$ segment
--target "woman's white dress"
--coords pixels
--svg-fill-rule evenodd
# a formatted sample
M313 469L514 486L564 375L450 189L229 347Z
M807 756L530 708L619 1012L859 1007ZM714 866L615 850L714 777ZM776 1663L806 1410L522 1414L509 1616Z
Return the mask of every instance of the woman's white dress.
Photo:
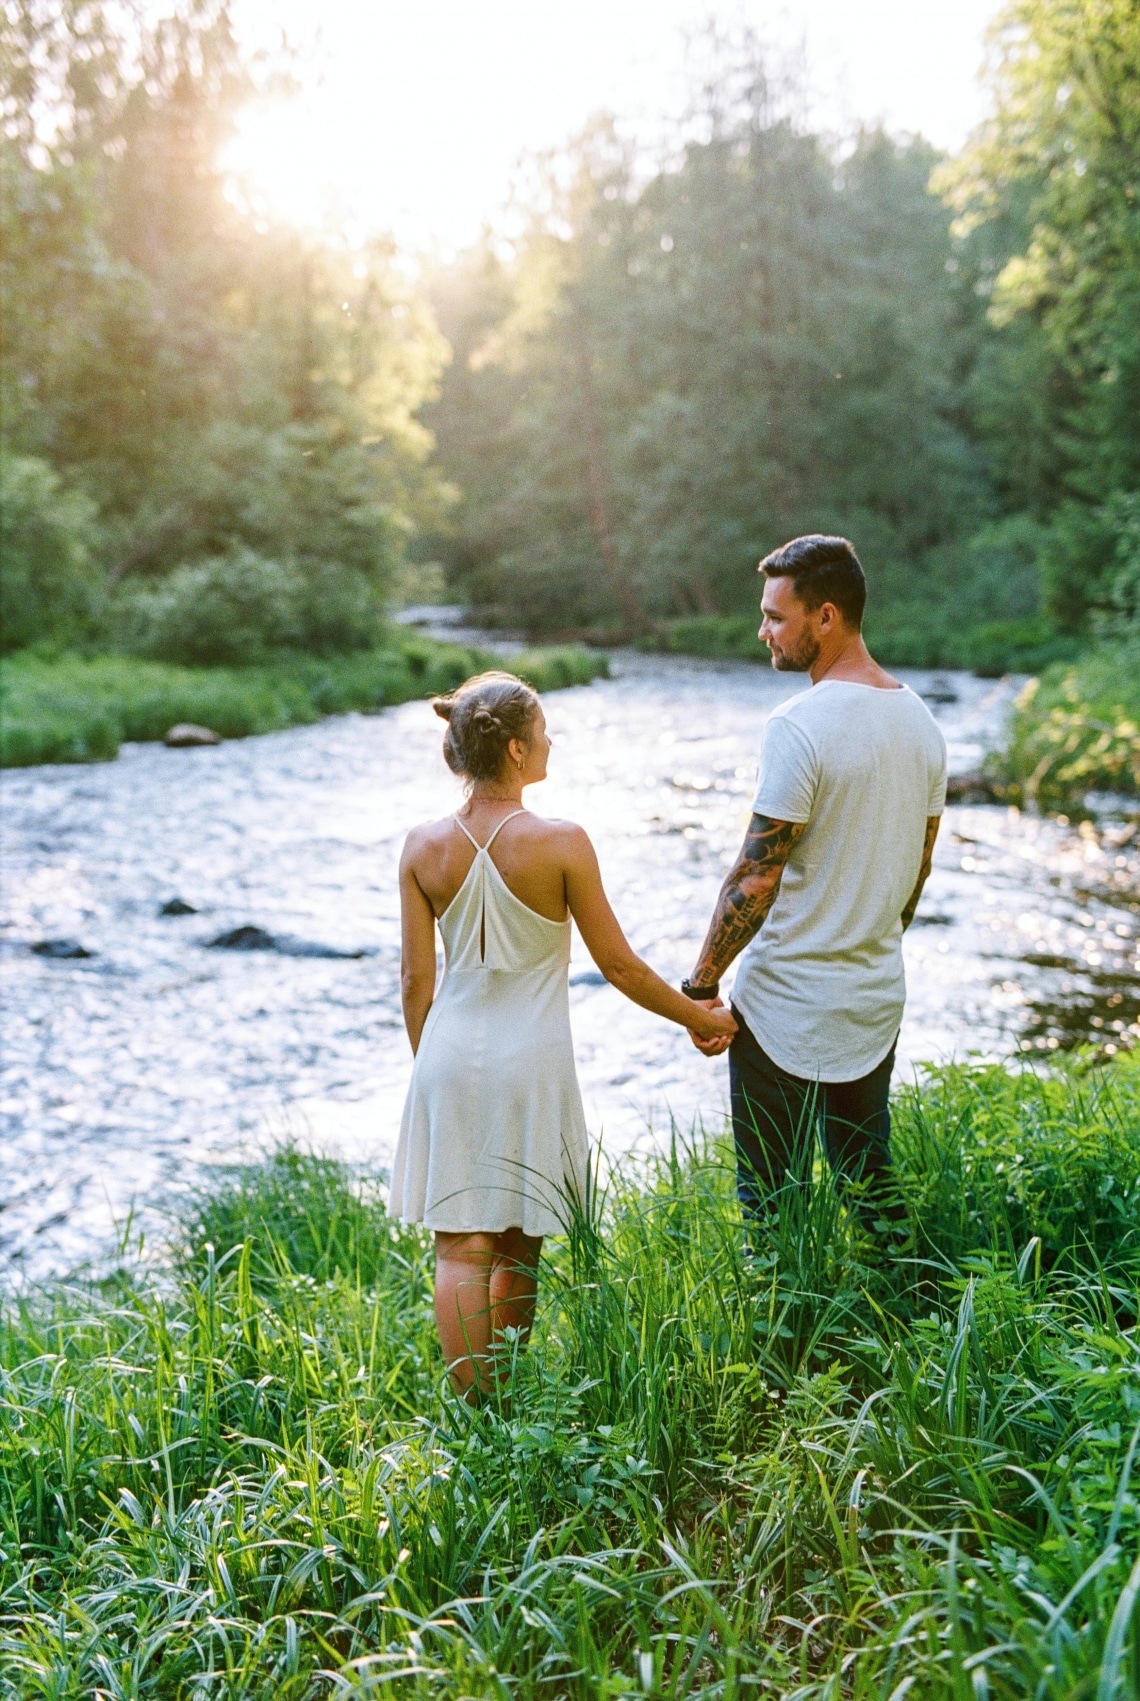
M532 1237L565 1231L570 1197L585 1198L588 1167L588 1138L573 1057L568 994L570 924L539 916L510 891L488 853L507 816L483 847L456 821L476 848L476 857L458 893L438 922L447 954L445 974L426 1021L412 1073L391 1180L388 1215L446 1232L498 1232L516 1226Z

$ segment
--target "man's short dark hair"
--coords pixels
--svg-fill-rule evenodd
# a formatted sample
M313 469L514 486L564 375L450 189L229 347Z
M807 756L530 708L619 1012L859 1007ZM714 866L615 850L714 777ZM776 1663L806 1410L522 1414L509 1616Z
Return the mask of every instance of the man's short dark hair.
M764 558L758 569L769 577L792 577L797 598L810 610L817 610L825 601L834 604L849 625L857 630L861 625L866 599L866 582L864 572L852 544L843 537L809 534L790 541Z

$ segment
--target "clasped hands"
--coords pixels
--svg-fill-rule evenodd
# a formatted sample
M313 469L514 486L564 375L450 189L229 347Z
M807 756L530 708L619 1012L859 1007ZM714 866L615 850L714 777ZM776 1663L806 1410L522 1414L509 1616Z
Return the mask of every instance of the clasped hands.
M689 1030L692 1043L704 1055L710 1057L718 1056L727 1050L738 1029L735 1019L720 997L716 995L713 999L696 1001L700 1008L710 1012L723 1012L722 1031L710 1038L701 1038L693 1030Z

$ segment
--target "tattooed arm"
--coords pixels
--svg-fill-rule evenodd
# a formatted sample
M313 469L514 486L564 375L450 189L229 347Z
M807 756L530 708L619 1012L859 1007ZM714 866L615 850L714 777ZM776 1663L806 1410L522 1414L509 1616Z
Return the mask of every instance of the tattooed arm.
M902 912L901 920L904 931L908 928L914 917L926 881L931 871L933 850L941 819L940 815L927 818L924 844L920 868L916 884Z
M753 814L739 857L724 882L707 936L690 979L698 986L716 982L762 926L776 898L789 854L804 832L806 824L778 821L761 814Z

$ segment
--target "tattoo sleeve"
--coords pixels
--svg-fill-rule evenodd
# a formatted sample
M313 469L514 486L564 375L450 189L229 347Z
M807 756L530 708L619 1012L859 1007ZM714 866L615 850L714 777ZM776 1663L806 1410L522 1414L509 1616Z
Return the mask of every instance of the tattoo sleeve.
M760 814L753 814L740 855L724 883L692 979L700 986L717 980L761 928L778 894L783 871L791 851L805 830L805 824L779 821Z
M902 912L901 919L904 932L909 927L915 915L925 883L931 871L934 846L942 817L936 816L927 819L924 843L919 874L914 888Z

